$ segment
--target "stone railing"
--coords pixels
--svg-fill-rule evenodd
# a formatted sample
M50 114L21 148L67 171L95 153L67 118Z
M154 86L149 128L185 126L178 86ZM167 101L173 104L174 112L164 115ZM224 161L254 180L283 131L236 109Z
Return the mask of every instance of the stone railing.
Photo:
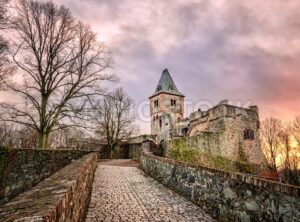
M221 221L289 221L299 221L300 215L300 187L297 187L275 182L249 176L244 174L234 173L192 165L177 162L173 160L155 156L149 153L142 153L140 161L141 168L148 174L168 187L185 196L196 204L200 206L215 218Z
M28 190L39 183L39 182L48 177L72 162L74 160L76 160L91 152L86 151L74 150L50 150L28 149L11 149L13 150L4 151L0 154L2 158L0 160L1 164L0 175L0 205L2 205L11 199L15 197L21 193Z
M86 210L90 200L90 197L95 170L97 166L97 155L93 153L85 156L80 159L73 162L38 184L37 186L32 189L21 194L0 208L0 215L1 221L7 221L5 222L16 221L84 221Z

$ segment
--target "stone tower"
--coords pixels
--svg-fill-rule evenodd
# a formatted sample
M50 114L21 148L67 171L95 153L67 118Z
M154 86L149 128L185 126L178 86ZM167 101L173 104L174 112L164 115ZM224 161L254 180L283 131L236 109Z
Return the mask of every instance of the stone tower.
M183 118L184 110L184 94L180 93L175 84L167 68L163 71L157 86L155 90L154 94L149 97L150 101L151 126L151 134L156 135L160 138L159 140L168 138L173 128L174 124L181 120Z

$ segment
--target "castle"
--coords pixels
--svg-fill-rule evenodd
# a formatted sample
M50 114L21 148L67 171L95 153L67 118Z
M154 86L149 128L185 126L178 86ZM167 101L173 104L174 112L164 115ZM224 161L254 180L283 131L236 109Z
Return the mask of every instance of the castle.
M184 100L185 96L178 90L168 70L164 69L154 93L149 97L150 101L151 127L151 134L156 137L157 142L167 141L179 137L186 137L197 138L198 141L201 141L201 146L206 147L215 154L224 156L234 160L242 160L257 164L265 164L265 158L261 148L259 129L260 126L258 108L257 106L252 106L245 108L229 105L227 100L223 100L217 105L205 111L199 110L190 114L188 118L184 118Z

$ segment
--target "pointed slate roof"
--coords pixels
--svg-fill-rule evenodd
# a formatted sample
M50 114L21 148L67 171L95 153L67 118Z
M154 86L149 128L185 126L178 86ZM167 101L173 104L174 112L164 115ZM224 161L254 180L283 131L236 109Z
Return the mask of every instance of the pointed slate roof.
M159 81L154 93L150 98L161 93L166 93L180 96L184 97L185 96L181 93L180 93L175 84L168 70L169 69L164 69L162 73Z

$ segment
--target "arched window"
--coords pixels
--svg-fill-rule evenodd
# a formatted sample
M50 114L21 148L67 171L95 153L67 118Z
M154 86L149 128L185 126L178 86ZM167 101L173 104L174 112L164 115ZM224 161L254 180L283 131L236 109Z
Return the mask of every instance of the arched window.
M159 123L160 128L162 128L162 118L161 120L160 118Z

